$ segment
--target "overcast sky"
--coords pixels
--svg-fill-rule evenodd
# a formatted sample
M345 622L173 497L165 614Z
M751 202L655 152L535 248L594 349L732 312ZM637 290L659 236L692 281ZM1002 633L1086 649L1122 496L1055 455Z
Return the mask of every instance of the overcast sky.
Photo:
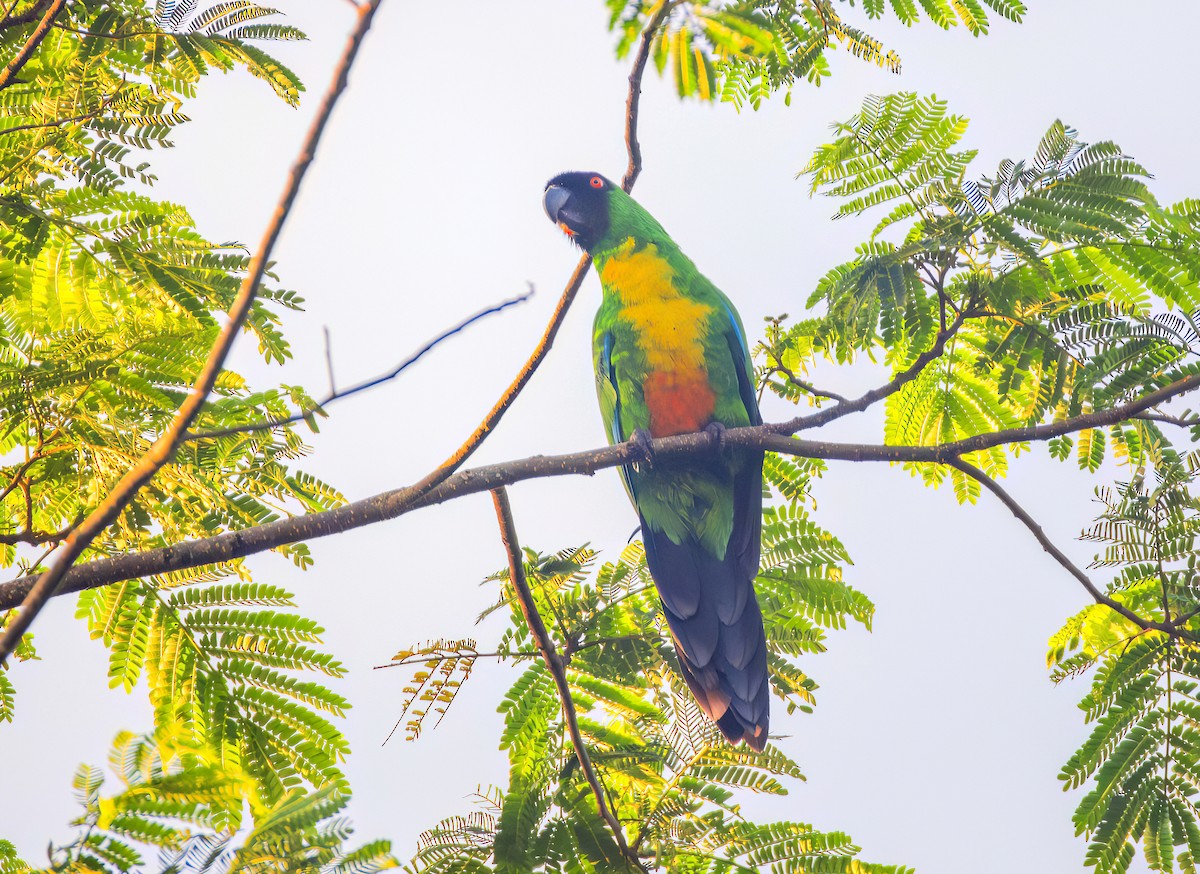
M621 124L628 66L615 60L600 0L430 3L385 0L275 256L285 283L307 297L307 311L285 321L297 357L285 369L260 367L245 344L234 362L260 385L282 382L325 388L322 326L330 329L338 381L344 384L384 371L462 316L535 285L535 300L446 344L400 381L334 407L303 466L356 499L419 479L467 435L529 354L577 257L540 210L544 180L565 169L598 170L618 179L625 163ZM817 520L840 537L856 560L848 579L877 603L876 630L833 633L828 653L802 661L821 686L815 715L786 717L778 706L772 727L809 777L785 798L747 798L745 808L759 819L796 819L851 833L868 860L912 865L925 874L1081 870L1084 846L1069 821L1081 792L1062 793L1057 771L1087 732L1076 706L1085 684L1053 688L1046 678L1045 641L1067 616L1087 603L1084 592L986 495L975 508L957 506L950 490L928 491L898 467L834 464L817 488ZM634 194L740 309L752 335L769 313L800 314L817 278L851 255L872 220L829 222L834 203L810 199L795 174L834 121L852 115L865 95L904 89L936 93L974 121L967 142L981 151L974 173L1029 154L1055 117L1078 128L1086 140L1114 139L1155 173L1154 190L1165 202L1200 193L1195 147L1200 5L1182 0L1141 5L1113 0L1032 0L1024 26L997 21L988 38L922 27L870 26L905 59L898 77L834 51L832 79L753 112L678 102L670 84L647 75L641 132L646 168ZM316 566L303 574L275 555L251 560L257 579L291 586L304 610L328 627L327 643L353 670L339 690L355 703L344 726L354 751L346 766L356 793L352 813L362 840L388 836L406 859L420 830L467 807L476 786L506 781L495 709L513 669L482 664L439 729L414 742L381 744L399 713L403 670L373 671L398 649L429 638L475 636L486 649L500 629L473 621L494 594L477 583L505 562L487 494L313 544ZM344 2L285 2L280 5L313 40L280 50L310 87L301 111L291 110L258 81L241 73L207 80L174 151L154 156L159 196L185 204L210 239L257 242L353 14ZM62 598L38 620L40 661L11 672L19 691L17 723L1 726L0 831L37 864L48 840L67 840L72 770L82 761L101 764L117 730L151 728L145 695L107 691L105 652L73 617L73 598ZM549 359L472 464L596 447L604 440L592 386L589 333L600 290L590 276ZM614 471L591 478L538 480L510 490L523 543L546 552L587 542L614 558L636 522ZM1094 514L1092 478L1037 451L1018 460L1007 485L1079 563L1094 551L1072 539ZM858 368L820 371L818 382L843 393L883 382L881 372ZM880 416L840 425L835 436L879 441ZM792 415L778 403L765 410L768 421Z

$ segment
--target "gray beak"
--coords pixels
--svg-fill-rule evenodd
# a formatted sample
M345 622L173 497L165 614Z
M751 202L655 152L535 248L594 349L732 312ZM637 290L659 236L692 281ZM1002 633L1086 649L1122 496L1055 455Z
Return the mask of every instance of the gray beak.
M545 190L543 201L544 209L549 218L556 224L560 223L560 213L572 197L567 189L557 186L551 186Z

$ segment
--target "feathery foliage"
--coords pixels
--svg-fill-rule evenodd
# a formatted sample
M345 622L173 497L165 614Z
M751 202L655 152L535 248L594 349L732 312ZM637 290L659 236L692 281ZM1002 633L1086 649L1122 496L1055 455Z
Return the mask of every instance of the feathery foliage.
M1029 160L1004 160L993 176L965 177L975 152L957 149L968 123L935 98L906 93L868 99L857 116L835 126L835 140L817 150L805 168L813 192L842 200L835 218L883 209L870 241L859 247L855 259L828 272L809 299L810 306L822 305L825 313L788 326L776 321L761 347L767 388L788 400L824 401L800 380L818 356L841 363L878 348L893 369L884 435L887 443L933 445L1018 425L1057 421L1129 401L1195 371L1198 334L1192 321L1200 298L1200 240L1194 203L1162 207L1147 188L1148 172L1111 142L1087 143L1059 121L1050 127ZM1145 444L1166 440L1155 422L1138 420L1080 434L1075 452L1081 467L1095 471L1110 445L1122 461L1138 464ZM999 447L967 457L991 476L1007 470L1007 453ZM975 501L980 486L956 470L950 474L959 500ZM944 466L913 466L934 485L946 477ZM1055 457L1068 457L1072 442L1067 437L1050 445Z
M799 765L773 744L762 755L729 746L698 708L682 679L640 543L634 542L613 562L596 567L597 555L585 546L548 555L526 549L525 572L539 612L546 618L556 648L568 659L566 674L585 744L620 821L628 823L626 841L647 860L666 870L709 871L748 870L779 865L781 870L892 872L900 869L857 861L857 849L846 835L798 823L752 824L741 815L736 799L739 791L786 795L786 780L803 779ZM552 679L536 650L505 570L488 578L500 584L499 600L483 614L507 613L509 624L496 647L502 658L535 659L519 676L500 705L506 721L502 741L510 763L508 788L480 794L476 812L446 820L423 835L411 868L415 871L621 871L623 858L602 820L571 745ZM842 579L849 559L841 543L810 520L807 503L808 483L821 467L770 456L766 465L767 479L781 499L767 510L763 529L764 559L757 585L767 633L772 690L792 709L811 710L817 685L795 659L825 650L826 631L853 621L869 626L874 607ZM404 659L477 657L474 643L440 641L420 652L401 652Z
M0 566L33 570L161 435L192 386L249 265L248 252L236 243L213 243L199 234L184 206L152 199L144 190L154 179L138 155L165 146L204 74L244 68L294 106L303 90L293 74L254 45L256 41L304 38L295 28L275 23L277 11L243 0L197 9L195 3L163 0L153 9L138 1L67 3L18 75L0 84L0 422ZM197 780L235 772L263 804L282 804L304 789L345 791L339 766L348 745L331 719L350 706L341 696L299 672L337 678L345 669L317 646L321 628L292 612L291 595L276 586L252 582L246 565L238 561L127 583L81 596L78 614L109 649L111 684L132 690L145 679L159 731L207 753ZM87 557L123 553L258 525L292 513L330 509L344 500L335 489L292 466L308 450L298 430L282 427L188 442L89 549ZM196 424L197 430L221 430L288 415L293 405L314 406L303 388L287 386L259 392L234 371L224 371ZM266 362L284 362L292 353L279 328L279 311L300 309L301 297L271 284L261 289L246 325ZM17 1L0 18L0 52L11 57L50 3ZM0 671L0 722L13 717L13 685L6 671ZM96 849L98 863L127 869L128 853ZM279 550L302 568L311 562L305 545ZM84 775L79 790L91 798L94 777ZM189 773L199 760L189 754L177 763ZM18 660L34 656L27 640L17 651Z
M1141 630L1106 607L1096 606L1077 613L1050 641L1049 662L1058 681L1091 671L1093 685L1079 707L1095 728L1059 774L1066 789L1089 787L1074 816L1077 833L1088 836L1087 863L1100 874L1122 874L1130 869L1140 843L1147 864L1154 871L1194 871L1200 858L1200 809L1195 802L1200 780L1196 757L1196 738L1200 736L1200 649L1193 639L1200 628L1200 588L1197 584L1197 535L1200 531L1200 504L1190 491L1200 459L1193 453L1181 458L1169 452L1156 457L1157 467L1139 469L1132 480L1097 490L1105 510L1083 538L1106 545L1092 566L1119 569L1107 588L1111 596L1145 616L1174 624L1193 638Z
M78 831L68 843L50 846L51 866L38 874L54 872L104 874L189 871L198 874L266 874L270 872L319 872L323 874L371 874L397 866L386 841L375 841L352 849L345 845L353 830L341 815L349 796L331 787L307 794L291 793L267 804L255 791L256 782L206 748L174 735L140 736L124 733L114 743L108 763L122 785L116 794L104 795L105 775L101 769L82 765L74 778L75 796L84 811L71 823ZM0 865L15 872L25 870L11 853L6 858L4 842L0 842Z
M967 177L976 153L961 146L968 123L936 98L900 94L870 99L805 166L813 192L839 199L836 218L876 214L869 239L818 283L802 321L771 320L758 351L761 387L790 401L825 408L848 401L806 382L812 363L878 355L890 370L882 437L890 444L935 445L1016 426L1056 422L1113 407L1200 371L1200 203L1158 204L1146 169L1109 142L1088 143L1057 121L1024 160L1004 160L991 175ZM153 200L144 152L166 146L205 74L242 68L294 105L303 89L294 75L255 43L304 38L272 9L242 0L197 9L196 0L71 0L17 74L0 80L0 567L33 569L162 431L187 391L248 266L243 248L203 239L183 206ZM321 627L294 613L291 593L252 578L240 560L97 589L82 596L77 613L109 651L110 683L131 690L145 682L154 706L155 734L119 736L111 762L123 788L106 796L100 770L82 767L74 784L83 810L74 837L53 849L49 871L374 872L396 865L385 842L347 848L345 739L334 722L350 704L325 684L345 668L320 646ZM1097 872L1124 874L1140 850L1153 871L1196 871L1199 850L1200 612L1195 541L1200 509L1191 492L1200 457L1174 443L1200 439L1200 418L1158 409L1140 417L1049 441L1050 454L1094 473L1113 457L1130 477L1098 492L1105 511L1084 537L1104 545L1092 569L1116 568L1107 596L1158 627L1147 630L1101 604L1081 611L1049 642L1054 679L1091 675L1082 708L1093 732L1061 771L1066 789L1084 790L1074 822ZM800 822L750 823L738 805L747 792L785 796L802 769L777 745L758 755L724 744L683 684L640 543L603 565L589 547L525 555L525 571L565 668L583 742L631 847L648 867L689 872L759 871L900 872L861 861L849 836ZM412 741L449 711L480 658L497 655L522 667L501 703L508 785L478 792L475 808L424 833L409 868L415 872L612 871L626 866L573 750L555 685L533 642L505 571L488 578L498 595L482 614L508 620L490 655L469 638L438 639L397 652L393 664L413 666L397 722ZM770 95L829 75L828 48L898 72L900 57L853 21L854 0L674 0L649 46L658 72L672 75L678 95L757 108ZM339 505L341 494L292 466L308 449L293 427L193 439L90 550L93 556L166 545ZM819 687L807 671L832 630L873 621L873 604L844 580L847 550L812 518L811 481L825 470L818 461L769 456L763 474L775 500L765 508L758 592L767 632L771 689L789 711L812 711ZM996 16L1020 22L1026 7L1016 0L862 0L862 17L987 33ZM258 390L226 371L195 428L220 432L314 406L300 386ZM268 363L290 357L277 314L303 302L270 278L246 324ZM666 0L606 0L624 58ZM18 0L0 16L0 52L13 59L50 0ZM949 476L959 501L976 501L981 485L955 468L911 465L932 486ZM1003 476L1022 443L964 456L991 477ZM0 723L14 718L13 664L0 672ZM0 840L0 874L34 870ZM300 544L280 550L304 567L309 553ZM27 638L16 660L37 657Z
M679 96L732 103L738 109L748 105L756 109L772 94L782 90L789 105L794 85L803 80L818 86L830 72L826 50L841 48L855 57L899 74L901 57L868 32L844 19L838 10L855 6L854 0L740 0L733 2L705 2L701 0L674 0L664 27L654 35L651 54L660 76L670 70ZM867 0L861 5L868 20L893 16L907 27L926 19L944 30L960 24L975 37L987 34L990 24L987 10L1018 23L1027 11L1019 0L905 0ZM636 42L647 24L667 0L605 0L610 12L609 28L619 34L617 57L624 57Z
M44 186L47 180L71 179L97 190L111 190L127 179L153 182L147 163L135 160L139 150L170 146L172 130L189 119L182 111L184 102L195 96L198 81L207 73L242 68L268 83L284 100L297 105L302 87L295 74L254 45L255 41L305 38L296 28L269 22L279 12L246 0L219 3L198 12L194 0L160 0L153 10L140 0L81 0L67 5L41 46L13 81L0 90L0 188L19 192ZM40 0L18 0L0 23L0 56L11 57L29 33L12 22L40 16L49 4Z

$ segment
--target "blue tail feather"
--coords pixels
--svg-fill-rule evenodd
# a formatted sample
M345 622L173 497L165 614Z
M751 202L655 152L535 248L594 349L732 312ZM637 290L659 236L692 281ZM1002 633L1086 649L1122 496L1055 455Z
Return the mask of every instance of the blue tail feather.
M642 519L648 567L657 586L675 642L684 677L703 710L714 720L730 743L745 740L749 746L759 751L765 746L769 724L769 693L763 620L753 589L753 580L757 567L757 537L753 542L753 572L748 573L747 554L735 548L738 544L732 542L724 558L718 558L693 539L676 545L665 534L652 528Z

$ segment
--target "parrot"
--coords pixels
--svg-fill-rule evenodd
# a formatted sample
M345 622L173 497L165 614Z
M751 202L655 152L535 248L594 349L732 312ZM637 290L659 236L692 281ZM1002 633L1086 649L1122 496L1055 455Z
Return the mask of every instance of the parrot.
M761 424L750 354L742 321L728 298L696 268L649 212L605 176L592 172L567 172L548 181L542 203L550 220L593 259L602 287L602 301L593 326L593 358L597 391L608 440L613 444L634 440L649 449L649 439L700 431L714 432L722 451L704 459L657 460L621 467L621 478L640 519L648 569L658 591L684 679L700 707L728 741L762 752L768 739L769 689L763 618L753 585L759 569L763 497L763 452L723 446L724 429Z

